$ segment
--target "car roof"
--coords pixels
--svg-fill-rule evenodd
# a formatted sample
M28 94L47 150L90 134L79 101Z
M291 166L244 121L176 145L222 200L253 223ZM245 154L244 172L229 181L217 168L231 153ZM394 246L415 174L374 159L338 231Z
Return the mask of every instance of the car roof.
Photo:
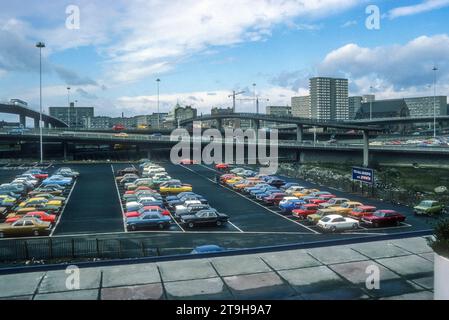
M339 215L327 215L326 217L333 219L336 218L345 218L343 216Z
M377 210L377 212L386 213L397 213L397 211L393 210Z

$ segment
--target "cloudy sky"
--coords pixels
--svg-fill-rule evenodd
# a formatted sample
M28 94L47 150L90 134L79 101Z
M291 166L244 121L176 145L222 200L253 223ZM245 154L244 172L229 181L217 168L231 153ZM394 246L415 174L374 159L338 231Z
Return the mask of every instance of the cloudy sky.
M350 78L350 94L369 93L371 85L376 95L383 98L429 95L433 94L433 64L438 66L438 94L447 95L449 87L449 0L320 0L119 0L107 2L98 0L51 1L0 0L0 100L18 98L28 101L33 108L38 108L39 61L38 51L34 46L36 41L44 41L47 47L43 50L44 86L44 106L67 105L67 86L71 87L71 98L83 106L96 106L98 115L119 115L123 112L128 116L156 112L156 79L161 78L161 111L168 111L177 101L197 107L202 112L207 114L212 106L227 107L233 102L227 97L232 90L243 90L247 92L242 99L251 99L254 82L263 104L290 104L291 96L307 94L309 76L342 76ZM370 4L380 8L380 30L366 28L367 8ZM66 28L67 8L71 5L77 6L80 12L79 29ZM255 111L252 101L238 101L238 111Z

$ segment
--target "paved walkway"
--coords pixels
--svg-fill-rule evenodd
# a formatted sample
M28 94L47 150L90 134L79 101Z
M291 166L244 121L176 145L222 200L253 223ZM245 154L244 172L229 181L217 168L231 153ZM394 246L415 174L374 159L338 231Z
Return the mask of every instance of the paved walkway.
M33 299L37 300L70 299L80 300L179 299L408 299L433 300L433 255L424 238L406 239L360 244L252 255L169 262L130 265L126 266L80 269L80 290L68 290L66 286L67 274L63 271L38 272L0 276L0 299ZM368 289L366 283L369 272L380 270L380 281L378 289Z

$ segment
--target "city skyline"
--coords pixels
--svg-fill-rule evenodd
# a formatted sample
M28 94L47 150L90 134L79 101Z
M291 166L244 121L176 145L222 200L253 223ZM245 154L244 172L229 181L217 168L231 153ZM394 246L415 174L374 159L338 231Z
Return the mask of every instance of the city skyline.
M48 47L43 50L44 64L44 106L63 106L67 99L66 86L72 86L72 100L79 100L79 106L95 106L99 114L120 115L123 111L127 116L156 113L156 79L161 78L161 112L168 112L177 102L197 108L199 112L207 112L213 107L230 107L233 100L227 97L233 89L246 91L242 99L253 98L253 82L260 97L271 99L269 105L288 105L292 96L308 95L308 79L315 76L348 77L350 95L368 94L371 85L378 99L433 95L433 66L438 65L438 95L446 95L449 84L447 73L449 48L448 30L443 23L449 11L449 1L422 0L389 2L345 1L326 0L317 5L312 1L263 2L256 7L252 1L208 3L196 0L194 5L188 1L164 3L132 1L125 9L121 1L107 7L98 3L77 2L80 12L80 29L72 30L66 28L66 8L70 3L64 0L57 4L46 1L24 7L22 1L5 5L0 17L0 36L3 40L0 49L0 99L19 98L28 101L34 109L38 104L38 53L34 47L35 41L44 41ZM382 19L379 30L368 30L364 23L368 16L365 11L370 3L379 7ZM254 103L250 101L237 101L237 111L254 111ZM155 8L164 13L163 18L152 15ZM100 10L104 15L93 14ZM265 109L267 101L260 108Z

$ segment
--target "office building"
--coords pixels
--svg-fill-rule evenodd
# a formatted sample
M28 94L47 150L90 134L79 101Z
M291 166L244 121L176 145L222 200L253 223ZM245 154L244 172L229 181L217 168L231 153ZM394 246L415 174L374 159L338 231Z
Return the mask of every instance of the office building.
M54 117L66 123L71 128L84 128L86 121L86 119L90 117L94 117L94 107L75 107L75 104L72 102L69 107L49 107L49 114Z
M389 118L410 117L410 111L404 99L391 99L389 100L379 100L372 102L362 103L361 107L356 113L356 119L370 119L371 115L373 119L380 118Z
M311 112L311 103L310 96L300 96L298 97L292 97L291 100L291 112L294 117L306 118L309 119L312 117Z
M323 77L310 78L310 91L311 113L312 118L320 120L345 120L349 119L348 84L348 80L346 79Z
M267 115L280 116L291 116L292 112L292 108L289 106L267 106L266 109L266 113Z
M362 102L366 102L364 101L364 97L358 96L348 97L348 103L349 119L355 119L356 114L359 110L361 108Z
M406 98L404 99L410 111L410 117L419 117L434 116L434 101L435 103L435 115L440 116L448 115L447 110L447 96L435 96L435 100L433 96L424 97Z
M167 115L166 113L154 113L151 115L142 115L131 117L107 117L103 116L97 117L89 117L85 120L84 127L92 129L101 129L105 130L113 128L116 125L123 125L126 129L132 129L157 128L158 120L157 122L158 115L160 118L161 128L164 122Z
M193 106L188 106L182 107L178 102L175 107L168 113L164 122L164 127L169 128L173 127L177 127L179 122L184 120L193 118L197 117L197 109L192 107Z

